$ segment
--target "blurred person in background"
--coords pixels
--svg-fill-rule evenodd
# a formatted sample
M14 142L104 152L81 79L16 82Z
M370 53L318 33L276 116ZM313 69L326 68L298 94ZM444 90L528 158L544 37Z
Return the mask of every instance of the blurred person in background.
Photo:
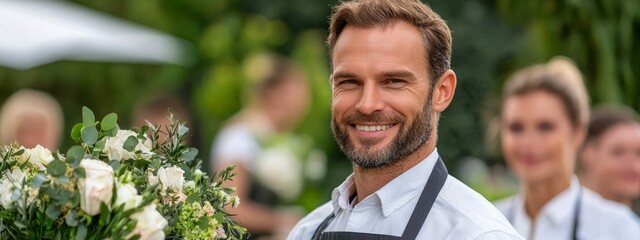
M30 89L22 89L13 94L4 103L0 115L0 145L10 144L15 141L26 148L33 148L39 145L52 151L56 151L60 143L63 127L63 114L60 106L56 100L47 93L41 91Z
M288 211L276 207L295 199L302 189L303 180L301 162L295 154L295 141L287 141L287 133L294 128L307 112L310 96L306 77L298 66L285 57L272 54L258 54L248 58L245 64L245 73L249 82L247 92L249 101L247 105L227 121L214 140L211 153L211 166L218 170L230 165L235 165L235 176L231 184L235 187L242 202L238 208L228 210L237 215L235 219L251 233L253 239L282 239L300 218L302 213Z
M578 178L573 174L578 152L585 138L589 115L589 99L580 73L574 63L567 58L557 57L544 64L528 67L516 73L507 80L502 96L501 125L500 131L502 150L508 166L518 176L521 183L520 193L507 199L499 201L496 205L513 225L517 231L530 240L543 239L640 239L640 227L633 217L633 213L622 205L605 199L596 193L580 185Z
M167 129L170 124L169 116L171 111L173 114L175 119L185 124L186 127L189 128L191 133L192 123L188 107L179 99L172 94L164 93L152 95L139 101L134 108L132 119L132 127L138 128L144 125L147 125L147 121L160 129L159 139L160 143L164 142L167 137ZM188 146L191 138L187 136L186 142ZM146 134L150 136L150 132Z
M640 119L637 113L629 108L622 106L609 106L605 105L597 108L592 112L585 142L580 157L580 175L583 185L597 192L607 199L621 203L632 208L633 200L640 196Z

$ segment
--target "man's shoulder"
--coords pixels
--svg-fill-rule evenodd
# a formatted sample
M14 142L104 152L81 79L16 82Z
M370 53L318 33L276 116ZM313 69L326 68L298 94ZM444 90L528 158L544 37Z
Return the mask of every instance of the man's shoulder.
M464 231L473 236L479 237L488 235L502 234L519 238L518 234L515 230L508 222L501 212L480 194L476 192L454 177L449 176L435 204L441 209L440 213L442 218L448 218L452 223L451 228L451 232Z
M329 201L314 210L297 223L290 233L287 239L292 240L307 239L311 239L315 231L318 227L333 211L333 204Z

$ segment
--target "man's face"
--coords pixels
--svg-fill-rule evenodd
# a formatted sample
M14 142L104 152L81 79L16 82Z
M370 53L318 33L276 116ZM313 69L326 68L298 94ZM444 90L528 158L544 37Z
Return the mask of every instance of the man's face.
M340 147L349 159L362 168L374 168L388 165L404 158L424 145L432 132L434 114L432 110L430 82L428 75L425 53L420 32L413 26L404 22L397 22L384 27L363 28L347 26L337 41L334 50L332 60L333 70L331 82L332 86L332 120L331 125L334 136Z

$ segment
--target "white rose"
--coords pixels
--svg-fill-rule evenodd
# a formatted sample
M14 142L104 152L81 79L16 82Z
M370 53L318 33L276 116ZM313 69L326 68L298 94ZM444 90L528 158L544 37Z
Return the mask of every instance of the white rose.
M118 205L124 204L125 205L124 209L127 210L131 209L138 206L142 201L142 196L138 195L137 190L133 184L129 183L125 184L121 184L121 185L117 187L117 197L115 202L115 206L120 206Z
M137 136L137 133L129 130L118 130L116 136L106 138L105 145L102 152L107 154L108 158L111 160L119 160L119 161L136 158L135 151L142 151L143 158L152 155L151 149L152 145L150 140L148 138L144 141L140 142L140 140L132 152L128 151L123 148L126 140L131 136Z
M48 164L55 159L52 155L51 151L45 148L40 145L37 145L37 146L30 150L29 153L29 162L34 165L38 167L41 170L45 170L47 164Z
M158 176L159 180L162 185L162 190L171 189L178 191L178 192L182 191L184 180L183 176L184 172L180 167L173 167L165 168L163 167L158 170Z
M94 216L100 212L100 204L104 203L109 207L112 194L114 179L114 170L108 165L100 160L86 159L82 159L80 165L85 171L87 176L79 181L78 186L81 197L81 209L89 215Z
M127 238L130 238L136 235L140 235L140 240L160 240L165 238L163 230L168 224L167 220L157 211L154 203L152 203L145 207L144 207L142 211L134 213L130 217L130 218L137 221L137 223L134 229Z

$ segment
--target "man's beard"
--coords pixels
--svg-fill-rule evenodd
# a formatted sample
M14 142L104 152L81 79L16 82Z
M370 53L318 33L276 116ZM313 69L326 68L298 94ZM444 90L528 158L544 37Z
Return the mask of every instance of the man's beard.
M397 113L391 114L384 114L380 112L376 112L370 115L366 115L356 111L345 116L339 124L334 115L332 116L331 127L333 135L339 146L349 160L361 167L369 169L382 167L391 165L413 153L426 143L433 129L435 114L432 114L431 93L430 93L427 101L423 108L422 113L419 113L411 124L407 127L407 118ZM359 150L350 138L346 128L351 124L359 122L393 122L399 124L399 130L390 144L377 151L370 149L382 139L362 139L360 142L362 146Z

